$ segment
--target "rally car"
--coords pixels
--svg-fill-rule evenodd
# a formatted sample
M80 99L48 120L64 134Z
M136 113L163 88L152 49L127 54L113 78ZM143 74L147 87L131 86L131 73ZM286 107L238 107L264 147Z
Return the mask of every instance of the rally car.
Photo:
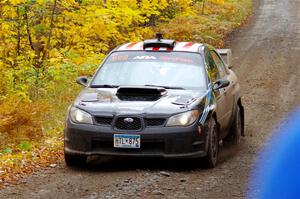
M91 80L86 77L78 77L77 82L85 87L74 102L69 108L64 135L64 141L65 161L68 166L80 166L85 164L88 156L94 155L105 156L127 156L150 157L179 158L202 158L209 168L216 167L218 157L219 145L221 140L227 143L238 144L244 133L244 110L241 99L240 88L237 77L231 69L231 51L227 49L217 50L209 45L190 42L179 42L172 40L165 40L159 34L157 38L140 42L127 43L116 48L107 56ZM227 60L222 60L223 55Z

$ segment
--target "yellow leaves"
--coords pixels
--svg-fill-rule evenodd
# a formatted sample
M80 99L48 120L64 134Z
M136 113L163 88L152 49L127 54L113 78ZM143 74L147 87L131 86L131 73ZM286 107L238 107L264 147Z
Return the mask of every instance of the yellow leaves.
M202 9L198 9L198 15L189 15L187 16L182 13L181 15L176 17L167 23L168 24L163 23L159 25L156 29L158 31L163 32L166 37L170 38L174 38L177 40L195 41L204 43L208 43L221 48L224 43L224 39L228 33L234 29L237 25L237 21L238 22L242 23L250 9L249 4L250 0L234 1L208 0L205 4L205 13L206 14L202 15ZM180 2L179 0L176 2L180 3L180 7L185 7L189 5L184 2ZM243 12L241 17L240 11L244 9L248 11L248 12ZM242 7L243 9L239 8Z
M10 1L5 0L5 1L1 3L4 3L9 2L10 3L14 6L21 4L27 3L26 2L26 0L8 0Z
M213 3L221 5L225 3L225 0L211 0L212 3L213 1Z
M168 2L165 0L142 0L140 4L140 9L141 13L147 17L150 17L152 15L159 15L161 10L165 9L168 5Z
M127 7L131 9L135 9L134 10L138 8L137 0L118 0L117 2L118 6L117 7L123 8Z
M18 180L26 175L57 162L57 161L62 160L63 153L62 150L63 145L62 139L60 136L61 132L56 132L51 139L50 142L45 141L42 146L40 143L33 142L29 144L31 144L31 149L27 151L13 150L13 153L7 154L0 154L0 188L4 183L8 183L15 184ZM17 146L13 146L13 148L17 148Z
M52 51L51 49L49 53L50 57L57 59L63 59L64 58L62 54L56 49L52 49Z
M2 31L9 30L10 29L10 25L7 23L2 23L1 26Z

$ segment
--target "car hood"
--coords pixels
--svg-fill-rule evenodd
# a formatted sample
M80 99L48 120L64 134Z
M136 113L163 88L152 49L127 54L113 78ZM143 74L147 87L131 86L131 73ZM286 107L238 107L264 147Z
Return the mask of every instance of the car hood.
M159 96L140 95L136 96L129 96L123 95L121 96L117 94L117 89L113 88L84 88L81 92L75 101L74 105L94 115L108 115L106 116L115 115L142 114L153 115L168 115L183 112L191 109L198 104L201 99L205 96L206 90L178 90L168 89L163 95Z

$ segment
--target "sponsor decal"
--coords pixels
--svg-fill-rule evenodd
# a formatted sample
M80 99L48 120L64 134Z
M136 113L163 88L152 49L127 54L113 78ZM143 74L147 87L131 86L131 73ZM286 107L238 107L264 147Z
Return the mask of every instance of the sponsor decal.
M132 59L134 60L154 60L158 59L154 56L137 56Z
M191 64L195 62L191 59L182 57L163 56L159 56L160 60L164 61L175 62L187 63L191 63Z
M127 55L115 55L111 56L111 61L113 62L124 61L128 60L129 56Z
M210 106L210 101L212 97L212 91L210 91L212 90L208 91L206 98L205 107L202 115L199 121L200 124L203 125L204 125L204 124L209 113L211 107Z

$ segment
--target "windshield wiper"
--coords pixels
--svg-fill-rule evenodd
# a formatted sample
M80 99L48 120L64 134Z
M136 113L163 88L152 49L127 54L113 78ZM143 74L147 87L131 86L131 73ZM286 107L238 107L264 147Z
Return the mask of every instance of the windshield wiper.
M90 85L91 88L117 88L120 86L116 85L105 84L101 85Z
M100 85L90 85L90 88L118 88L121 86L116 85L104 84ZM148 86L148 84L143 86L150 87L159 87L167 89L173 89L184 90L184 88L180 87L163 86L159 85L153 85L149 84Z
M174 87L168 86L154 85L149 85L151 84L147 85L149 84L145 85L144 86L148 87L146 86L153 87L159 87L167 89L173 89L184 90L184 88L180 87Z

